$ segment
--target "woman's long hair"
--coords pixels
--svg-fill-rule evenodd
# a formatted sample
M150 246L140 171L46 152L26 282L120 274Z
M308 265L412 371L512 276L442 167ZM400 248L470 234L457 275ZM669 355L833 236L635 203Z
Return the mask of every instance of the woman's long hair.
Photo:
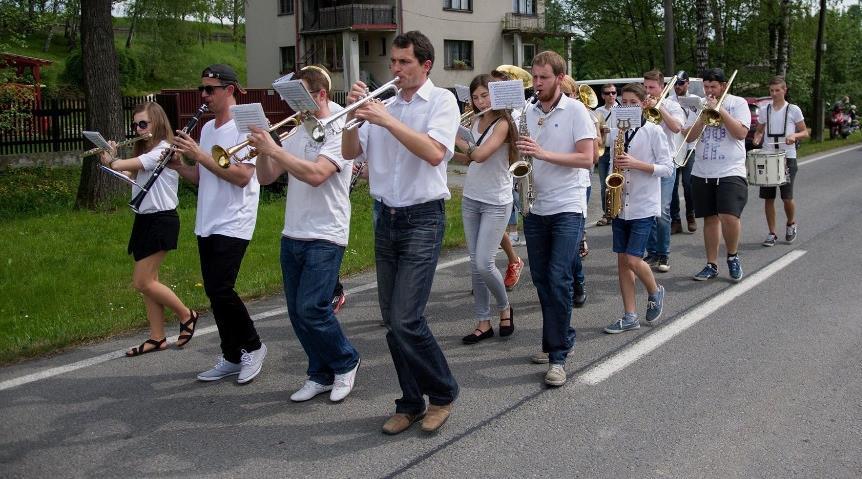
M133 112L133 115L144 112L149 116L150 124L149 132L154 136L146 141L142 141L135 143L133 153L135 157L139 156L151 150L163 140L172 143L174 138L166 113L160 105L154 102L146 102L137 105Z
M518 130L510 114L507 110L502 110L500 114L503 120L507 122L509 126L506 141L508 145L508 158L509 164L513 163L519 159L519 153L515 144L517 140L517 134ZM477 88L482 87L488 89L489 83L500 80L495 79L492 75L486 74L479 74L471 82L469 87L471 96Z

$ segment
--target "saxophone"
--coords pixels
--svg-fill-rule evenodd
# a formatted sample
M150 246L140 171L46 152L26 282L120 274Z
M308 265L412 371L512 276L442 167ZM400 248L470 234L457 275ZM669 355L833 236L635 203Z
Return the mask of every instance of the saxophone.
M607 176L605 182L607 190L606 193L606 204L605 206L606 216L610 218L616 218L619 214L623 206L622 199L623 190L625 182L625 178L622 173L622 169L617 166L616 159L620 157L625 151L625 134L630 124L628 120L620 120L618 123L618 133L613 146L613 151L614 165L612 173Z
M520 160L513 162L509 168L509 172L517 182L519 209L525 218L530 212L533 203L535 199L535 193L533 189L533 158L529 155L522 155ZM530 137L527 121L527 106L533 104L537 98L537 94L534 94L527 102L523 111L519 118L519 124L518 131L519 137Z

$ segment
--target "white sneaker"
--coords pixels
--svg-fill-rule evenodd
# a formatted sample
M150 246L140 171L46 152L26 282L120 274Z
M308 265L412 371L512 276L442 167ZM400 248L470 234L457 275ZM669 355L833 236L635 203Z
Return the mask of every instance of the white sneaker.
M240 374L241 368L241 364L234 363L227 361L224 357L220 355L214 367L197 375L197 379L201 381L215 381L228 376Z
M263 361L267 353L267 349L266 345L262 343L260 349L250 352L241 349L242 354L241 359L241 369L236 383L243 384L248 383L258 375L261 370Z
M562 364L551 364L548 371L545 376L544 381L546 385L557 387L562 386L566 381L566 373Z
M333 389L333 385L323 385L307 379L302 387L290 396L290 400L294 402L302 402L307 401L319 394L329 391Z
M358 360L356 366L351 370L343 374L336 374L334 378L334 384L330 396L330 400L334 402L338 402L344 399L352 390L354 386L356 374L360 364L360 360Z

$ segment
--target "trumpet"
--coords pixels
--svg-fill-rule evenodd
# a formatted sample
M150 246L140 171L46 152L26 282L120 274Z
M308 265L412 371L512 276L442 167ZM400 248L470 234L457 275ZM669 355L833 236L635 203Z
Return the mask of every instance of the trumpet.
M390 90L394 92L395 96L384 101L383 104L386 108L396 99L400 90L396 84L400 79L396 77L375 90L371 92L361 99L349 105L342 110L322 120L319 120L313 129L312 136L316 141L323 141L327 131L332 131L338 133L344 130L351 130L357 128L363 124L365 120L355 118L349 121L340 129L336 130L334 125L337 120L351 113L370 101L375 100Z
M467 102L464 111L461 115L459 120L461 125L465 126L469 125L472 121L473 117L475 113L471 102Z
M695 120L695 125L698 121L702 121L704 126L701 131L701 135L707 126L712 127L717 127L722 124L720 112L721 105L729 90L737 74L738 70L734 70L722 94L714 108L706 108L706 99L703 103L704 107L700 112ZM691 155L685 155L680 162L676 161L680 154L683 148L687 148L689 137L693 128L690 128L686 134L683 143L678 147L673 156L673 161L676 167L685 167ZM694 143L700 140L700 136L698 136Z
M256 150L252 150L248 154L241 158L235 158L236 154L249 145L249 139L228 148L217 145L213 146L211 150L211 154L221 168L228 168L232 162L241 162L255 157L257 154ZM298 112L267 128L267 131L272 135L279 129L289 124L293 124L294 128L282 135L278 136L278 140L282 141L286 139L297 131L297 127L303 125L311 132L316 126L316 120L312 115L307 112Z
M654 124L659 124L663 121L662 115L659 109L670 90L676 83L679 77L675 74L671 81L667 83L661 94L653 107L643 109L643 117L648 121Z
M152 133L145 133L145 134L123 141L116 144L116 148L124 147L142 140L148 140L153 137ZM82 157L87 157L93 155L100 154L107 151L103 148L97 147L83 152Z

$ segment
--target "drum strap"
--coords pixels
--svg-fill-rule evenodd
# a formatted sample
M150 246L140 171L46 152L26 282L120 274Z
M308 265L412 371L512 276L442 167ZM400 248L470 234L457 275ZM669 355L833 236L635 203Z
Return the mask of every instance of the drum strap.
M783 130L781 134L773 134L770 130L770 120L769 122L771 108L771 104L767 105L767 135L772 141L774 147L777 151L779 148L779 140L786 137L787 125L787 121L790 104L786 102L785 107L785 111L783 125Z

